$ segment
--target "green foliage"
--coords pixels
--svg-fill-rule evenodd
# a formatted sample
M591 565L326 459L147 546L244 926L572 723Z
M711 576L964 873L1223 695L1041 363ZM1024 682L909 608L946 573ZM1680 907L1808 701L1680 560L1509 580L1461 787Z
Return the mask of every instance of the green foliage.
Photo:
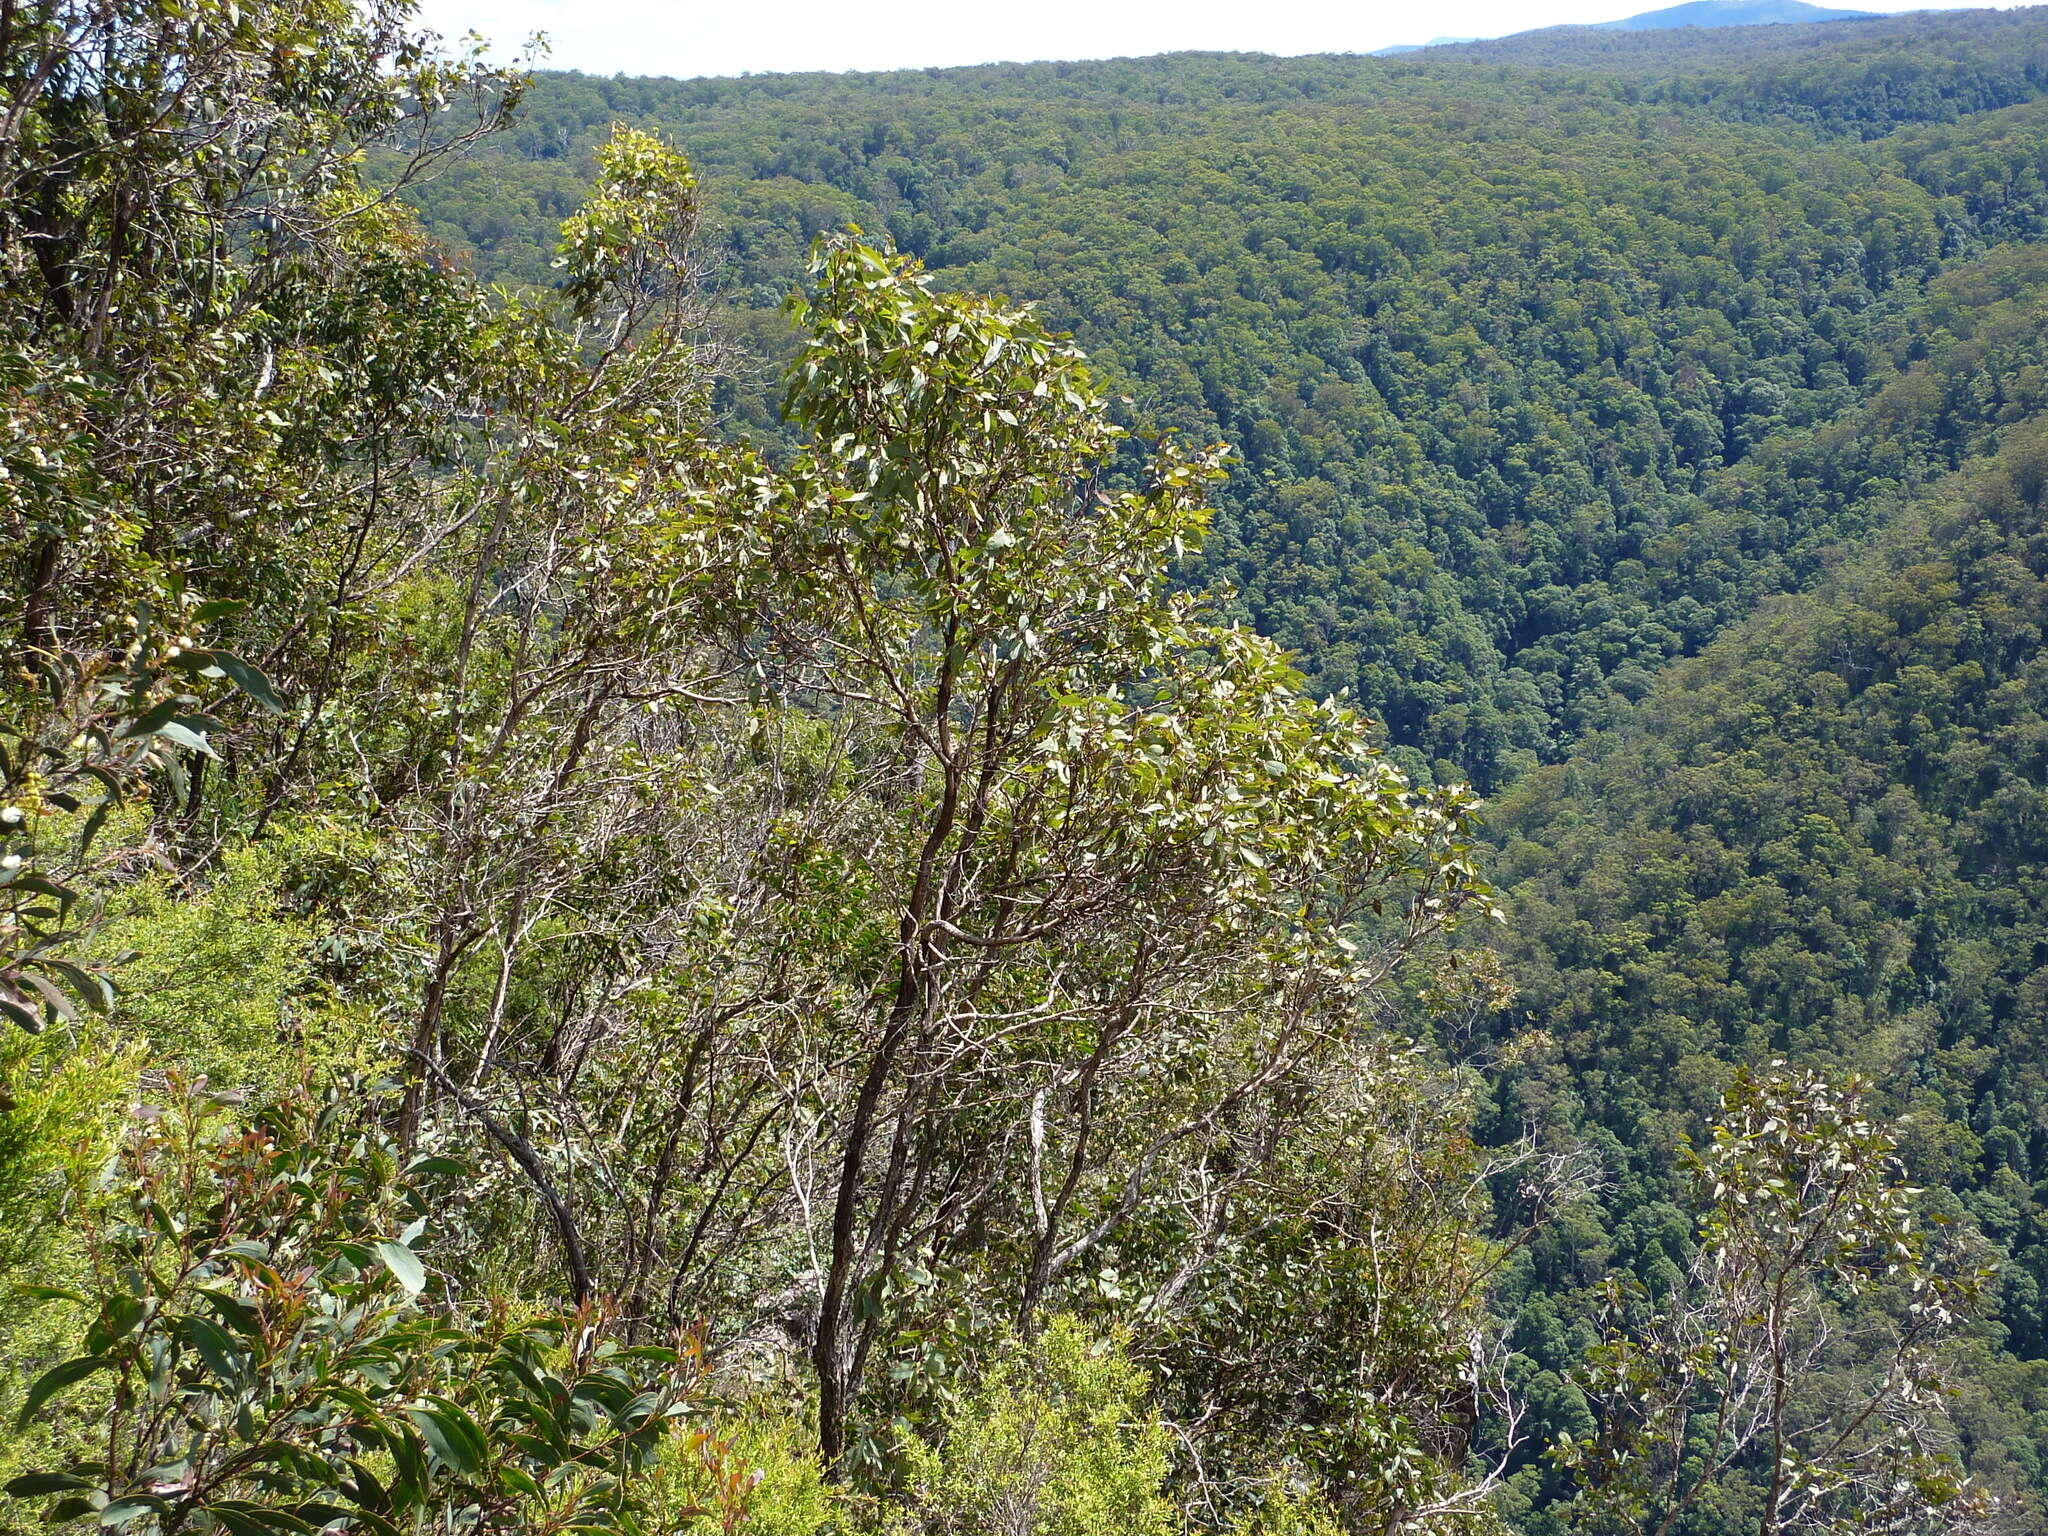
M0 550L0 1007L0 1257L61 1294L0 1329L17 1426L0 1459L104 1527L721 1530L1269 1528L1280 1536L1670 1523L1674 1536L1857 1520L1952 1529L2048 1469L2039 916L2046 266L2040 17L2023 13L1662 37L1550 34L1403 61L1194 57L873 77L674 82L542 77L508 126L522 81L417 38L402 7L32 3L0 28ZM1490 952L1436 940L1492 910L1467 778L1485 788L1515 925ZM141 1110L96 1197L82 1177L162 1072L241 1092ZM687 1413L695 1356L632 1353L701 1320L729 1413ZM1949 1263L1982 1233L2003 1255L1993 1321ZM364 1061L396 1081L317 1104L297 1084ZM1876 1076L1879 1111L1819 1069Z
M1513 957L1528 1008L1607 1086L1579 1102L1626 1141L1639 1141L1652 1114L1694 1107L1718 1086L1721 1060L1792 1051L1881 1073L1895 1104L1922 1112L1908 1142L1922 1176L1952 1185L1984 1213L1986 1233L2023 1257L2033 1244L2028 1139L1980 1141L2034 1099L2033 907L2020 893L2037 853L2025 808L2034 802L2040 518L2038 430L2022 427L1977 468L1938 486L1884 545L1842 572L1812 604L1759 617L1646 699L1641 720L1558 777L1535 777L1502 807L1503 876L1514 894ZM1538 1068L1514 1074L1505 1102L1570 1117ZM2008 1282L2008 1319L2018 1338L2033 1338L2032 1289ZM1645 1148L1628 1165L1655 1179L1660 1161Z
M30 672L0 735L0 955L0 1018L33 1032L59 1020L77 1026L83 1009L106 1013L114 998L108 965L90 957L89 912L81 912L81 878L109 856L98 840L123 802L160 781L189 793L188 760L213 755L206 737L219 726L177 674L191 669L223 680L240 671L259 694L268 694L268 682L228 654L197 647L189 633L167 634L144 604L134 624L134 635L115 666L67 667L60 657L40 681ZM204 608L188 605L179 619L198 629ZM24 607L23 625L36 615Z
M1240 1514L1229 1528L1236 1536L1338 1536L1345 1528L1328 1505L1313 1496L1302 1496L1281 1488L1270 1491L1258 1505Z
M330 929L322 911L331 897L320 888L366 850L332 829L277 823L263 842L223 853L201 888L160 872L137 881L104 911L92 941L95 952L110 957L109 975L116 981L115 1018L154 1055L223 1088L262 1089L353 1064L375 1038L371 1022L336 996L319 951Z
M1931 1238L1915 1217L1917 1190L1905 1186L1892 1137L1868 1118L1868 1083L1840 1084L1778 1064L1765 1072L1737 1071L1705 1149L1684 1153L1702 1215L1693 1285L1654 1299L1610 1281L1608 1333L1580 1376L1596 1422L1589 1434L1561 1441L1552 1453L1578 1477L1585 1493L1571 1511L1589 1530L1648 1533L1692 1528L1693 1509L1731 1530L1726 1474L1748 1473L1755 1529L1763 1536L1790 1530L1953 1530L1986 1506L1955 1468L1937 1347L1973 1310L1987 1278L1937 1232Z
M1876 138L1902 124L1943 123L2038 98L2044 85L2044 67L2027 45L2033 30L2025 18L1982 14L1877 21L1834 36L1813 27L1748 26L1649 33L1556 28L1513 37L1486 51L1487 58L1587 74L1623 76L1628 94L1676 108L1694 108L1727 118L1802 125L1826 134Z
M1469 1138L1470 1084L1447 1093L1418 1051L1391 1050L1346 1061L1344 1080L1322 1085L1331 1107L1318 1123L1284 1139L1259 1188L1241 1193L1217 1255L1197 1269L1168 1228L1161 1232L1160 1276L1142 1270L1131 1279L1175 1297L1144 1356L1160 1376L1159 1401L1175 1422L1201 1422L1203 1469L1239 1507L1230 1516L1244 1529L1314 1527L1322 1521L1365 1530L1403 1519L1417 1531L1466 1532L1493 1529L1489 1474L1515 1451L1507 1424L1475 1436L1472 1415L1516 1410L1487 1347L1484 1299L1505 1247L1474 1243L1473 1232L1497 1213L1482 1188L1488 1177L1517 1191L1499 1213L1527 1223L1544 1219L1560 1194L1526 1147L1489 1155Z
M846 1493L830 1484L815 1455L815 1429L791 1413L758 1403L719 1423L720 1440L706 1452L698 1448L692 1461L703 1477L723 1470L729 1477L735 1470L744 1480L744 1489L724 1502L738 1511L746 1529L761 1536L809 1536L859 1523L849 1518ZM720 1510L719 1490L714 1485L698 1492L693 1502L711 1513Z
M88 1258L82 1288L45 1293L91 1319L72 1355L44 1369L24 1394L22 1422L69 1409L83 1420L57 1433L69 1454L6 1485L13 1498L49 1500L48 1518L59 1523L90 1514L102 1528L168 1533L194 1526L244 1535L313 1530L340 1521L363 1530L633 1529L633 1481L687 1402L693 1376L675 1351L596 1344L592 1317L525 1314L500 1302L462 1308L431 1273L424 1233L463 1170L443 1156L407 1161L355 1098L275 1100L254 1123L239 1124L217 1096L186 1095L175 1083L167 1106L146 1106L108 1171L104 1202L86 1208L80 1237Z
M916 262L842 239L821 244L803 346L791 368L791 414L814 438L761 516L778 585L759 650L795 706L836 719L848 757L900 763L886 799L863 780L845 805L811 800L796 823L870 869L901 936L881 978L827 1027L862 1063L833 1093L847 1116L817 1344L821 1443L835 1460L861 1383L854 1367L892 1321L867 1309L908 1258L856 1238L872 1218L913 1233L948 1160L986 1164L991 1138L1016 1150L991 1167L975 1220L1000 1240L1014 1270L974 1263L966 1276L988 1318L1013 1305L1025 1321L1187 1166L1166 1150L1235 1140L1253 1168L1272 1154L1243 1142L1228 1121L1358 1047L1350 1020L1401 957L1487 903L1465 843L1470 797L1459 787L1422 795L1373 748L1365 721L1337 703L1311 704L1278 647L1166 590L1168 564L1200 536L1217 455L1159 443L1133 491L1111 492L1098 477L1123 438L1075 351L1019 309L975 297L935 294ZM988 1242L953 1219L925 1233L921 1265L952 1264ZM1011 1064L1003 1092L965 1090L994 1058ZM916 1151L882 1160L882 1134L904 1143L916 1123Z
M115 1030L95 1020L85 1028L53 1028L34 1035L11 1026L0 1032L0 1293L8 1296L0 1321L0 1485L40 1464L51 1443L46 1424L16 1425L35 1362L64 1358L79 1322L65 1306L34 1306L17 1289L26 1284L65 1284L75 1279L81 1264L76 1242L77 1220L114 1151L131 1107L134 1083L147 1058ZM21 1523L0 1503L0 1529L12 1531Z
M757 1505L708 1430L671 1441L638 1481L661 1523L840 1520L818 1474L885 1489L905 1432L937 1435L997 1340L1070 1302L1167 1329L1203 1254L1220 1248L1269 1169L1300 1167L1330 1092L1378 1049L1371 1012L1431 939L1489 904L1470 857L1471 796L1412 787L1351 708L1309 700L1281 647L1170 588L1169 566L1199 547L1221 453L1168 438L1143 453L1074 347L1019 305L939 292L913 259L844 238L820 246L790 384L796 452L748 453L710 431L728 353L706 339L697 172L657 135L616 124L556 245L564 294L486 292L355 179L366 162L397 189L498 119L517 84L469 59L437 60L394 9L339 15L279 2L242 13L78 15L114 32L106 77L15 71L52 121L128 121L134 72L179 80L149 154L19 159L22 186L85 216L0 232L26 427L18 561L0 623L34 664L5 691L14 908L99 968L14 988L57 1018L87 989L119 1044L289 1119L296 1076L377 1058L396 1070L398 1099L356 1094L350 1142L277 1134L290 1168L231 1189L311 1202L252 1217L308 1233L294 1268L228 1250L208 1199L259 1143L186 1134L184 1225L77 1234L45 1260L119 1336L29 1373L59 1402L110 1400L121 1437L93 1468L61 1414L24 1451L141 1522L350 1522L629 1523L625 1494L537 1464L525 1315L620 1298L564 1346L582 1356L708 1317L720 1343L809 1337L816 1418L785 1400L778 1422L814 1428L823 1464ZM336 1192L457 1139L476 1151L459 1185L436 1183L430 1247L392 1213L333 1206ZM273 1271L311 1310L225 1354L193 1284L265 1287ZM1401 1410L1431 1442L1428 1477L1455 1482L1463 1432L1419 1392ZM1296 1175L1258 1195L1263 1215L1300 1224L1319 1192ZM1437 1224L1418 1242L1447 1284L1475 1240ZM104 1194L164 1212L140 1150ZM213 147L236 133L278 151L228 176ZM332 57L324 94L298 50L310 27ZM580 1468L616 1450L546 1444ZM139 226L173 233L160 253L128 243ZM368 1451L376 1490L336 1459ZM514 1294L502 1321L466 1297ZM1247 1399L1295 1390L1276 1370Z
M1030 1342L1014 1343L991 1361L984 1377L964 1400L938 1446L912 1445L906 1454L907 1529L959 1536L998 1530L1032 1536L1169 1536L1177 1524L1174 1508L1161 1489L1168 1470L1168 1432L1144 1410L1145 1377L1128 1362L1117 1342L1095 1339L1076 1319L1060 1315Z
M597 188L563 225L559 244L565 294L586 319L603 298L620 289L637 293L679 292L688 276L672 264L673 255L686 250L694 234L697 215L696 178L686 158L651 134L620 128L597 150Z
M33 1036L14 1030L0 1037L0 1275L9 1274L46 1248L57 1224L65 1218L67 1198L89 1182L105 1158L124 1103L127 1081L142 1063L135 1047L118 1043L104 1028Z
M1535 38L1402 60L1196 56L875 76L689 82L542 74L514 131L414 196L426 225L492 276L545 284L551 224L590 184L593 142L618 118L675 135L689 147L728 253L721 308L733 331L783 353L794 341L771 321L816 234L854 221L921 259L942 285L1030 298L1088 349L1129 423L1230 443L1243 468L1218 494L1214 535L1185 571L1191 585L1230 583L1237 615L1295 650L1315 692L1349 691L1384 725L1413 773L1497 788L1610 721L1665 663L1695 652L1763 597L1809 584L1840 542L1870 531L1869 499L1796 494L1762 510L1735 472L1778 439L1819 430L1886 378L1923 283L1988 240L2021 234L2040 158L2036 22L1986 14L1767 38L1757 30ZM723 401L763 439L778 435L775 401L735 380ZM1962 122L1892 144L1886 129ZM1880 143L1810 139L1804 122Z
M407 32L402 8L291 0L256 5L86 5L50 0L10 11L0 53L13 104L0 139L0 305L8 338L0 364L9 442L0 524L12 568L0 628L11 666L0 737L0 1013L26 1028L109 1004L109 977L78 954L91 905L79 883L101 863L148 858L150 849L94 847L112 805L143 792L167 793L195 816L222 709L281 709L269 677L220 634L253 599L289 588L306 567L293 532L326 514L332 465L369 423L412 414L406 369L356 355L356 369L322 367L347 352L330 298L366 300L405 263L367 250L396 226L356 177L361 146L469 102L487 121L506 103L503 77L469 62L441 60ZM416 137L410 172L464 138ZM206 133L165 128L207 114Z

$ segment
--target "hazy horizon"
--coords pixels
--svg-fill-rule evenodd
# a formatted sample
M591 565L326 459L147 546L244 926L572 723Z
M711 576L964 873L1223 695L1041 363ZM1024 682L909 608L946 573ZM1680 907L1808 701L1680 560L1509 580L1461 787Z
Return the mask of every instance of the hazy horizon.
M1490 38L1548 26L1599 23L1663 7L1654 0L1451 0L1424 13L1402 6L1282 3L1252 8L1206 0L1170 5L1158 0L1131 0L1116 6L1049 0L1020 13L954 5L938 0L898 0L878 27L874 10L814 0L748 8L686 0L423 0L423 20L452 38L473 30L490 40L498 57L516 55L533 32L545 33L551 44L544 67L676 77L949 67L1001 62L1096 59L1197 50L1278 54L1359 53L1446 36ZM1932 5L1911 0L1842 0L1830 8L1899 12L1932 9L2008 9L2011 5Z

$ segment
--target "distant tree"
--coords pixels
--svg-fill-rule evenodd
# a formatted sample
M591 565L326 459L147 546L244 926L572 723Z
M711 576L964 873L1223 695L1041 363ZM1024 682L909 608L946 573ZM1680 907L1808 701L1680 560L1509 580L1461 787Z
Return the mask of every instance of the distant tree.
M1871 1118L1867 1082L1841 1082L1781 1064L1736 1073L1707 1146L1684 1158L1703 1213L1697 1262L1683 1285L1661 1297L1610 1279L1607 1335L1577 1376L1595 1416L1595 1431L1552 1452L1576 1473L1583 1491L1570 1512L1583 1530L1664 1534L1687 1529L1694 1508L1717 1531L1739 1524L1764 1536L1819 1531L1956 1532L1975 1530L1987 1504L1957 1468L1946 1423L1939 1346L1980 1300L1989 1273L1970 1264L1945 1231L1923 1227L1890 1134Z

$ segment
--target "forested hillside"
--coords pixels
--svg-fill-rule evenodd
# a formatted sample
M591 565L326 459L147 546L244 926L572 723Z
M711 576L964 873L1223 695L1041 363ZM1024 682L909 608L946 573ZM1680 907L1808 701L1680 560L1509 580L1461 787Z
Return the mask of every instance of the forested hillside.
M1351 690L1383 721L1413 771L1497 787L1534 762L1554 761L1674 657L1692 653L1762 595L1807 583L1832 545L1871 526L1821 498L1797 499L1769 519L1734 511L1726 475L1773 439L1833 420L1879 383L1929 277L2040 216L2042 127L2031 107L1893 147L1801 131L1815 113L1864 114L1869 76L1882 74L1887 129L2029 102L2047 77L2012 15L1926 22L1735 32L1719 51L1645 52L1645 80L1539 66L1542 33L1452 62L1187 58L876 77L684 82L546 76L500 148L438 178L418 195L427 226L491 276L545 283L549 221L575 201L588 144L615 116L675 133L710 179L712 207L730 232L719 290L764 351L781 348L775 309L814 233L853 220L920 256L949 283L1031 299L1080 339L1139 424L1229 440L1240 459L1197 580L1228 580L1246 617L1299 651L1318 688ZM758 429L772 427L772 401L740 389L732 407ZM1722 120L1753 114L1759 90L1783 101L1764 125ZM1668 73L1738 69L1740 86ZM1680 118L1672 109L1693 88L1708 104Z
M2026 248L1940 278L1929 292L1924 354L1851 417L1784 459L1792 483L1841 498L1866 485L1918 484L1872 539L1804 596L1778 598L1658 679L1644 699L1562 765L1534 770L1491 807L1492 871L1508 892L1507 965L1522 993L1496 1028L1537 1030L1545 1045L1500 1078L1494 1135L1541 1123L1598 1145L1616 1176L1594 1219L1538 1257L1522 1278L1524 1336L1550 1339L1547 1365L1569 1354L1560 1331L1599 1308L1597 1277L1618 1261L1648 1279L1669 1256L1650 1234L1673 1229L1671 1152L1732 1061L1788 1058L1876 1075L1902 1115L1915 1175L1940 1188L1950 1218L1974 1225L2002 1254L2001 1293L1971 1413L1980 1456L2037 1478L2048 1411L2042 1302L2048 1255L2039 1169L2043 1000L2043 680L2040 676L2048 449L2041 422L2048 253ZM1764 510L1786 491L1755 483L1748 504Z
M2048 244L2048 12L1958 13L1725 30L1548 32L1385 59L1197 55L860 76L600 80L443 54L398 0L21 0L0 24L0 946L0 1528L207 1536L1395 1536L2021 1535L2048 1515Z

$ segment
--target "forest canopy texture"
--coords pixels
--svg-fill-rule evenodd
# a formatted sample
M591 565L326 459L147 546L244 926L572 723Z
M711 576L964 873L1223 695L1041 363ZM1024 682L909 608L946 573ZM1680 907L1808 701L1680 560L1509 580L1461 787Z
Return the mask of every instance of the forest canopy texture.
M522 72L429 36L392 0L23 0L0 11L0 582L0 1525L167 1536L547 1532L1017 1536L2033 1532L2048 1518L2048 421L2048 13L2022 10L1652 34L1568 28L1383 60L1199 55L878 75L679 81Z

